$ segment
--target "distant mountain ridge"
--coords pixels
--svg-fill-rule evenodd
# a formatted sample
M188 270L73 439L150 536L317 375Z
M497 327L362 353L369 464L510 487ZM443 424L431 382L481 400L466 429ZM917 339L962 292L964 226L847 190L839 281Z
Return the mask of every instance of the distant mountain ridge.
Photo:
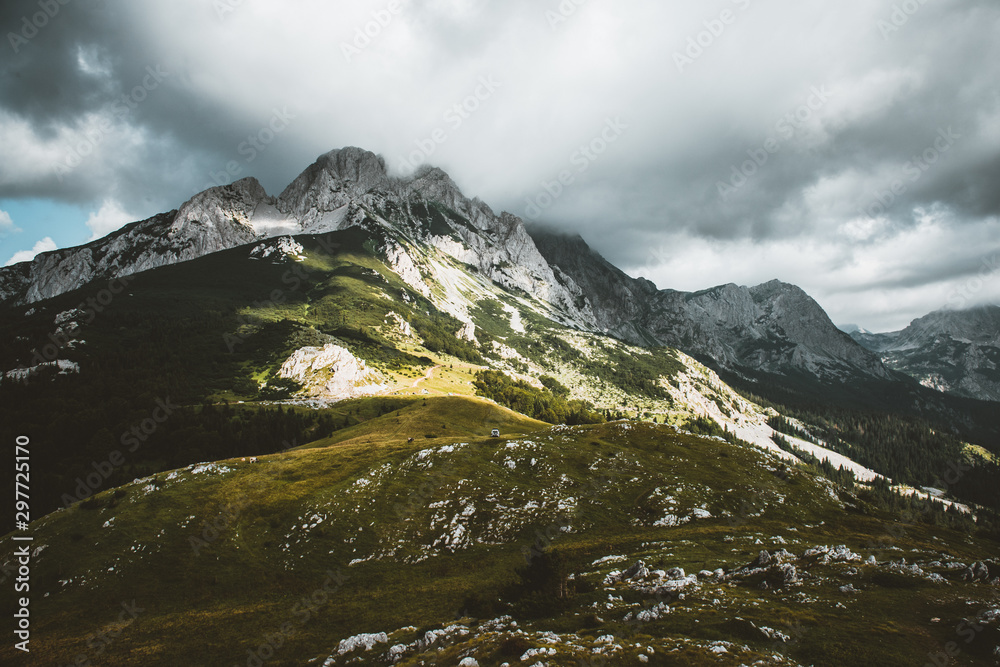
M791 368L801 369L823 378L841 379L852 373L885 379L891 377L876 355L862 348L834 325L819 305L800 288L775 280L752 288L730 284L692 293L659 289L648 280L631 278L593 251L580 236L569 236L535 226L528 229L542 253L560 276L585 290L595 314L606 332L634 344L671 346L701 357L709 357L725 369L741 367L781 374Z
M1000 401L1000 306L987 305L964 311L940 310L915 320L903 330L889 333L872 333L860 330L850 334L855 341L880 355L889 367L913 376L926 386L965 397Z
M835 328L821 307L799 288L776 281L753 287L725 285L694 293L660 290L648 280L630 278L588 247L584 240L525 226L521 219L508 213L495 214L482 200L467 198L445 172L428 166L405 178L389 176L383 158L362 149L349 147L323 154L276 197L271 197L253 177L204 191L173 211L131 225L84 246L45 253L31 261L0 270L0 299L10 304L28 304L81 287L91 281L109 279L183 261L275 236L324 233L358 226L381 235L382 251L406 283L429 295L432 285L449 284L450 296L438 296L442 308L462 321L471 321L455 278L421 254L420 247L434 247L509 290L529 294L544 304L545 316L578 329L607 333L633 344L672 346L699 357L714 360L720 367L777 373L802 371L831 382L856 377L887 379L892 376L877 356Z

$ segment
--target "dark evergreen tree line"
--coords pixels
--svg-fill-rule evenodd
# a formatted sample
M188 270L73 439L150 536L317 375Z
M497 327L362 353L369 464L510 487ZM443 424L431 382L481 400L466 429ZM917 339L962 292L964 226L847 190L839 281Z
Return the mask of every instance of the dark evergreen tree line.
M491 399L504 406L533 418L553 424L564 423L570 425L601 423L605 421L604 415L598 412L587 402L576 400L567 400L547 388L540 390L521 380L516 380L498 371L481 371L475 377L474 386L478 395ZM556 381L556 390L561 392Z

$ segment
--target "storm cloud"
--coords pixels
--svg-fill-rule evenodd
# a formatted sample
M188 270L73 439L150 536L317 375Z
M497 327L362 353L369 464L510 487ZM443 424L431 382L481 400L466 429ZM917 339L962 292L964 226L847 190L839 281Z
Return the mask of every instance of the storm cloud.
M125 222L175 208L203 188L252 174L275 195L320 153L353 144L382 154L392 170L405 171L425 162L444 168L469 196L479 196L492 206L576 232L622 269L673 289L699 289L726 282L752 284L775 278L801 285L838 321L889 330L937 308L1000 301L1000 272L984 270L1000 250L1000 7L993 0L844 0L835 5L772 0L720 0L682 4L637 0L380 0L346 3L216 0L128 3L121 0L17 0L0 6L0 202L40 199L83 206L79 243ZM3 259L49 235L44 221L7 218Z

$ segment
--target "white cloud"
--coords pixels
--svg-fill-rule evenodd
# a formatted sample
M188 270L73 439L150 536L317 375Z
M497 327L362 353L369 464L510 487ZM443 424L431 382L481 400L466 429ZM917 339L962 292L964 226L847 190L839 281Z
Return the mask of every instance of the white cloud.
M106 199L99 210L91 213L86 223L92 234L89 240L92 241L103 237L128 223L136 220L135 216L124 210L118 200Z
M14 223L10 215L6 211L0 210L0 238L3 238L12 233L16 233L21 231Z
M11 265L32 260L35 256L41 253L56 250L57 246L51 237L46 237L36 243L34 247L30 250L26 250L15 253L5 264L6 267Z

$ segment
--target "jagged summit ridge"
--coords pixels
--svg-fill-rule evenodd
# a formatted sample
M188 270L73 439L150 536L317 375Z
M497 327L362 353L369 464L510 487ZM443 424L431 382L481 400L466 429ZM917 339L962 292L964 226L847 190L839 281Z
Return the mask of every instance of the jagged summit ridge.
M124 276L192 259L257 240L266 235L252 225L257 211L274 203L255 178L245 178L232 184L211 188L194 196L179 209L128 225L102 238L82 246L42 253L30 262L0 269L0 298L12 303L32 303L76 289L92 281Z
M354 146L327 152L306 169L276 198L269 196L256 179L246 178L225 186L214 187L192 197L179 210L136 223L85 246L43 254L29 264L0 269L0 298L15 304L30 303L75 289L93 280L123 276L277 236L336 231L355 226L380 227L395 239L382 248L418 273L408 272L415 280L434 279L432 275L418 276L421 267L433 274L433 267L415 257L401 258L401 242L409 243L413 252L420 245L432 247L461 262L475 266L482 274L508 288L530 293L553 307L553 316L582 325L594 325L575 285L557 279L517 217L506 213L497 215L481 200L467 198L443 170L426 166L406 178L389 175L384 158Z

